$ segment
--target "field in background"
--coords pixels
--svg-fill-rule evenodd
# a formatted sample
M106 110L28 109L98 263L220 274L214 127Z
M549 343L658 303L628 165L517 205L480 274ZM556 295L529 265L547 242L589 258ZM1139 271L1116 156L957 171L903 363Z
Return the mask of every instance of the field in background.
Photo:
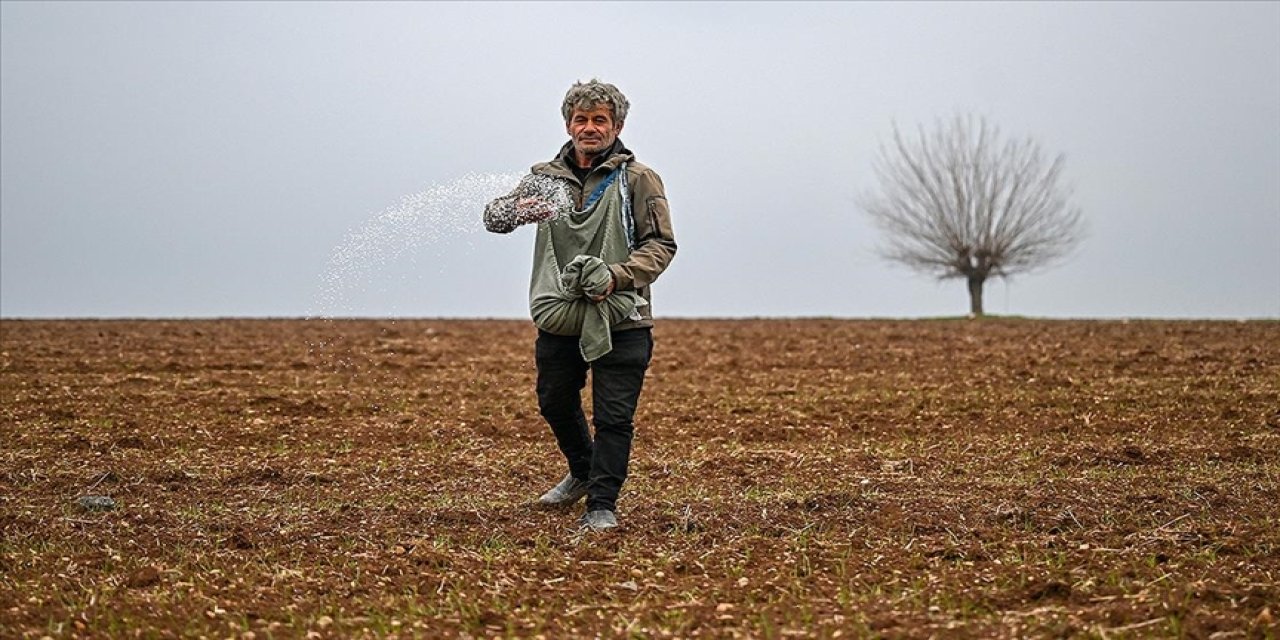
M519 321L2 321L0 336L0 636L167 637L535 636L680 637L1276 637L1280 587L1280 322L660 320L655 358L640 409L630 478L619 506L620 530L608 534L580 535L574 511L539 511L529 502L565 472L533 397L532 328ZM76 502L87 494L111 497L116 509L90 512Z

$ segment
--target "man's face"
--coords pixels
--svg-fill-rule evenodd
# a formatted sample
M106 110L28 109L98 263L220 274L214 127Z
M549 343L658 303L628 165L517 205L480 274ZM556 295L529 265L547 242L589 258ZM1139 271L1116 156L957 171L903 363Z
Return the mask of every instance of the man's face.
M575 108L571 111L566 127L574 145L575 150L580 157L588 158L599 154L607 149L614 143L622 129L622 124L615 124L610 105L602 104L587 109Z

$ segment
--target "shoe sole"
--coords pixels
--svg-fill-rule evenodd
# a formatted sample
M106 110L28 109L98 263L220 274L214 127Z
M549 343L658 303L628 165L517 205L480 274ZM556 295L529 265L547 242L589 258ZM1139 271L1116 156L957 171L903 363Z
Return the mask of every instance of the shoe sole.
M585 524L581 524L578 528L582 531L599 532L611 531L618 528L619 524L615 524L600 526L594 526Z
M536 505L545 509L560 509L574 506L585 497L585 492L583 495L568 499L556 502L544 500L540 498L536 501Z

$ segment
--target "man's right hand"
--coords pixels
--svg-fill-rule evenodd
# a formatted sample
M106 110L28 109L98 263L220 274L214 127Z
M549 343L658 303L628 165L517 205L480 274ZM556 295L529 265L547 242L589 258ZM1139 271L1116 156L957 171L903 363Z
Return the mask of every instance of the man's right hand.
M557 212L553 204L541 198L527 197L517 200L514 207L515 213L515 219L518 224L524 224L542 222L555 216Z

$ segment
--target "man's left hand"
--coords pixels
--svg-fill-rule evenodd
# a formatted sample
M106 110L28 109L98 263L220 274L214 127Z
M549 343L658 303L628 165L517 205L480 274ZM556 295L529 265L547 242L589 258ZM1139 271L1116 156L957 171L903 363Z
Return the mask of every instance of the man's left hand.
M615 290L615 280L611 271L610 276L610 280L604 293L597 296L589 296L589 298L592 302L597 303L601 302L609 296Z

